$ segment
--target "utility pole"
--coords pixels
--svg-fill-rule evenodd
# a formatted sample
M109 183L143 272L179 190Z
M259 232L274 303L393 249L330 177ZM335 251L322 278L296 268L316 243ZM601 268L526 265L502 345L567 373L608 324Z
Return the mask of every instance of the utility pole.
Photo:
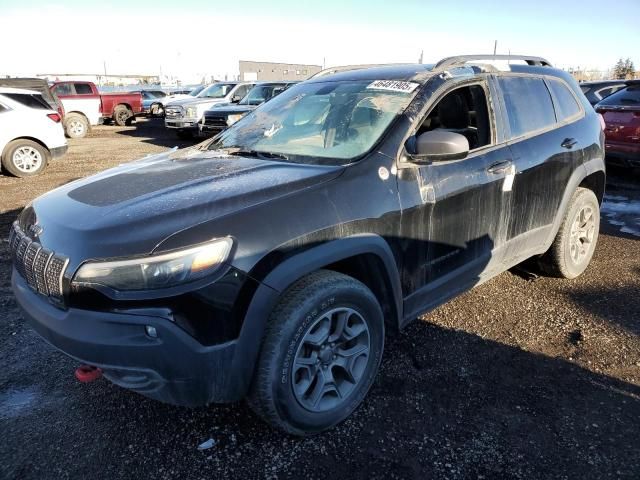
M495 40L494 43L494 49L493 54L495 57L497 50L497 40Z
M424 50L421 50L421 55L420 53L419 62L417 63L422 64L423 62L423 58Z
M105 77L104 80L106 83L107 79L107 73L106 60L103 60L104 76Z

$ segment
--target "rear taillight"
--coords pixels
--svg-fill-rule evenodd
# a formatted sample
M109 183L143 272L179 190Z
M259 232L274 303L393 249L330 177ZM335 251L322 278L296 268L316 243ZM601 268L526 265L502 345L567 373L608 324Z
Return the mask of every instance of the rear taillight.
M598 117L600 122L600 124L602 131L604 131L606 127L606 124L604 118L602 114L598 113Z
M46 116L56 123L59 123L61 120L61 116L57 113L51 113Z

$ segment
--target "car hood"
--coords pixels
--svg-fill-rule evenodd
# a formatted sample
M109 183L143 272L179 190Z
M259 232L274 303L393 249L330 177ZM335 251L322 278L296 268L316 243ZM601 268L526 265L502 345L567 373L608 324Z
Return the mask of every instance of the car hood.
M190 98L185 98L174 101L171 105L180 105L184 107L190 106L209 105L217 104L222 103L228 103L228 100L225 98L215 98L197 97L188 97Z
M207 114L216 115L227 115L231 114L244 113L252 111L257 108L257 106L249 105L236 105L216 105L207 111Z
M225 155L214 151L203 151L193 148L160 154L114 168L97 175L68 184L37 198L22 216L35 214L36 221L42 228L39 238L43 246L70 258L70 267L74 268L86 259L105 258L148 254L165 239L177 232L329 180L338 176L345 168L297 164L246 157Z

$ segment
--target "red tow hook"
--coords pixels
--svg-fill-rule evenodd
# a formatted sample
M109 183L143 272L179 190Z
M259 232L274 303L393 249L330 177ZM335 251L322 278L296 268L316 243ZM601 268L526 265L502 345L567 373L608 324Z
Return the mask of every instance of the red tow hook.
M83 383L88 383L98 379L102 376L102 370L98 367L87 365L80 365L75 371L75 376L77 380Z

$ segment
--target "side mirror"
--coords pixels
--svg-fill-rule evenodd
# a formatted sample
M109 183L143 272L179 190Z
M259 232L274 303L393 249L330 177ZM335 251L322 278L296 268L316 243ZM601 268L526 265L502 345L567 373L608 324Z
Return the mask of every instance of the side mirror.
M234 95L236 96L233 96L231 102L234 103L239 103L242 98L242 97L238 95Z
M413 162L419 164L425 164L433 162L444 161L457 160L465 158L468 154L469 150L469 144L467 138L459 133L443 130L435 130L422 133L416 137L412 137L407 140L406 148Z

